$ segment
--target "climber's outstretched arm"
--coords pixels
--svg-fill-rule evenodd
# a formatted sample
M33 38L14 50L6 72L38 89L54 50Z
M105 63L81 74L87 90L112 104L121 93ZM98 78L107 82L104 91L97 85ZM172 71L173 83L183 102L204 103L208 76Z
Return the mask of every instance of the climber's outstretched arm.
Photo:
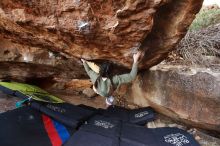
M119 85L124 83L128 83L134 80L136 77L138 69L138 61L141 55L141 52L140 51L138 52L137 53L133 55L134 62L133 63L132 68L130 72L131 73L119 75L115 75L113 78L113 84L117 86L119 86Z
M84 65L85 70L90 78L93 84L94 84L98 76L98 74L91 69L86 62L86 60L82 59L81 60L83 63L83 67Z

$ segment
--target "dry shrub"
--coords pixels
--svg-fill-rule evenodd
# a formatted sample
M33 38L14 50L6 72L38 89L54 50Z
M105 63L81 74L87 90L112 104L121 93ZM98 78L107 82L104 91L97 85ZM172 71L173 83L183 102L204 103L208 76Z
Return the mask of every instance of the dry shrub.
M198 31L189 31L179 44L177 48L177 54L179 54L185 61L190 63L193 64L205 65L209 65L209 61L207 61L206 56L220 56L220 22L219 24L212 26L206 28Z

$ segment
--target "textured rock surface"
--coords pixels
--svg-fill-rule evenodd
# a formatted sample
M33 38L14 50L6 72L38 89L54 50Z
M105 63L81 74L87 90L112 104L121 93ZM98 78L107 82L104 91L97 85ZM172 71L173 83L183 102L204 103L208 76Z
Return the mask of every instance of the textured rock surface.
M198 141L201 146L219 146L220 144L220 139L209 135L201 131L195 130L194 129L193 134L194 136L197 141Z
M13 97L5 94L0 91L0 98L1 96L0 101L0 113L7 112L5 111L11 110L16 108L15 104L17 103L15 102L19 102L17 101L21 100L16 97Z
M201 7L203 0L115 0L103 0L101 1L93 0L88 1L80 0L7 0L0 0L0 36L10 40L21 45L35 47L52 51L68 58L84 58L93 60L102 59L109 60L125 67L130 67L132 60L130 56L136 46L142 45L142 49L146 50L145 58L142 63L143 68L147 68L161 61L166 55L177 43L185 34L188 27Z
M82 93L87 97L90 98L97 96L97 95L92 88L85 88Z
M145 106L149 105L155 108L159 112L182 122L199 127L205 129L214 130L220 132L220 71L220 67L218 66L215 68L210 69L202 68L192 68L180 66L172 66L160 65L153 67L150 71L140 75L130 89L131 92L127 94L129 101L141 106Z
M10 80L22 82L27 82L37 80L35 81L45 80L44 83L46 84L47 82L48 81L53 81L53 79L56 83L56 80L71 81L72 78L82 78L83 76L85 77L86 75L80 72L75 72L66 66L52 66L39 64L35 64L22 62L0 62L1 70L0 75L0 79ZM48 79L47 81L45 79Z

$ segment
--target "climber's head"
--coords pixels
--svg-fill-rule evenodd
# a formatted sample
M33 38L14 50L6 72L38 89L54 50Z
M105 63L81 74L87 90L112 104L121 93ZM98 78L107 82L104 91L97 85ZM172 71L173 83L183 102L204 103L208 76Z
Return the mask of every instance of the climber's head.
M97 88L98 88L99 80L101 79L105 81L107 78L111 79L110 74L110 63L106 62L104 62L100 67L99 73L99 77L97 78L94 84L94 87Z
M101 65L99 73L100 77L109 78L110 70L110 63L109 62L105 62Z

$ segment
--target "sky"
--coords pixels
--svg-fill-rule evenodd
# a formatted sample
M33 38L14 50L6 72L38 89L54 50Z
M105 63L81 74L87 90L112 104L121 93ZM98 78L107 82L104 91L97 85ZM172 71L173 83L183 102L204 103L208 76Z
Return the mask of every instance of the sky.
M217 4L220 6L220 0L204 0L204 5L208 5Z

